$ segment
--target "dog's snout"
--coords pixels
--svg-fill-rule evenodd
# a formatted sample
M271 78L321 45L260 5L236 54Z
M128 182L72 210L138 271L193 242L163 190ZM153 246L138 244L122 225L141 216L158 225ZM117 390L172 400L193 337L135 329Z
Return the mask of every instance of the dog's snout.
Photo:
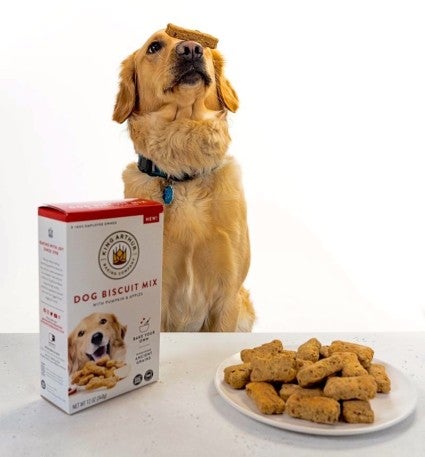
M200 59L203 55L203 48L201 44L194 41L181 41L176 47L176 52L178 57L188 61L192 60L196 60Z
M91 343L95 345L100 345L103 339L103 334L101 332L97 332L93 334L91 339Z

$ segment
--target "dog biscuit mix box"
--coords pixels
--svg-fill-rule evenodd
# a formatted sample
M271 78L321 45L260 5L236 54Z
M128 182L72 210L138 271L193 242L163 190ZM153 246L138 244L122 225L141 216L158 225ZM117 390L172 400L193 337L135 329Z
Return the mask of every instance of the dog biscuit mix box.
M138 199L127 199L119 201L72 203L42 206L38 208L39 234L39 293L40 317L41 395L65 411L71 414L157 380L159 367L160 310L161 290L163 223L163 207L160 203Z

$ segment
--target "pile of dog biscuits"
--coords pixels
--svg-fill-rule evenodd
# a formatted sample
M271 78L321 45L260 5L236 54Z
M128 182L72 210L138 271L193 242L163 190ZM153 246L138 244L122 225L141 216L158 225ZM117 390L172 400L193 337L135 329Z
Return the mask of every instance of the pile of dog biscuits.
M384 366L373 362L374 351L369 347L360 344L342 341L333 341L329 346L323 345L314 337L299 346L296 351L285 350L280 340L275 340L251 349L243 349L240 353L242 363L224 368L224 381L234 389L245 389L248 395L255 403L258 410L264 414L287 414L292 417L327 424L334 424L340 421L351 423L373 423L374 415L370 402L378 393L390 393L391 383Z

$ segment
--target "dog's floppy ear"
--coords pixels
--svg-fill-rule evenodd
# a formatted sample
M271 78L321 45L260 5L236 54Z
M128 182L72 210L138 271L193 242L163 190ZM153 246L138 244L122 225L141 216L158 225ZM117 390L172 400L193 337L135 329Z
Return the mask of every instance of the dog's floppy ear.
M126 334L127 330L127 326L120 323L115 315L116 314L111 314L112 324L113 325L116 332L117 338L121 338L120 339L119 343L122 344Z
M239 100L235 90L233 88L229 81L225 78L224 73L224 60L220 52L213 48L211 51L212 52L215 75L218 96L219 100L223 107L233 112L236 112L239 106Z
M135 53L133 53L122 62L121 67L119 87L113 114L113 120L119 123L123 123L130 115L136 106L137 94L135 68Z
M122 326L124 325L121 325L121 338L124 340L127 330L127 326L126 325Z

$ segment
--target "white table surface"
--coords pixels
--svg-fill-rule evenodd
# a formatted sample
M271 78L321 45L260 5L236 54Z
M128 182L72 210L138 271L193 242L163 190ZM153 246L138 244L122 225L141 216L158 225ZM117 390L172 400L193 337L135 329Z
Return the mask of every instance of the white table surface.
M160 381L69 416L39 396L39 355L37 334L0 334L0 457L39 456L43 457L144 456L292 456L394 456L425 457L425 333L413 333L341 334L336 333L300 334L253 333L249 334L161 334ZM217 393L213 381L217 366L225 359L245 347L252 347L279 337L287 346L296 346L314 335L325 344L337 338L372 345L376 357L397 367L416 384L419 398L416 411L402 422L388 429L371 434L341 437L312 436L283 430L263 424L242 414L227 404Z

